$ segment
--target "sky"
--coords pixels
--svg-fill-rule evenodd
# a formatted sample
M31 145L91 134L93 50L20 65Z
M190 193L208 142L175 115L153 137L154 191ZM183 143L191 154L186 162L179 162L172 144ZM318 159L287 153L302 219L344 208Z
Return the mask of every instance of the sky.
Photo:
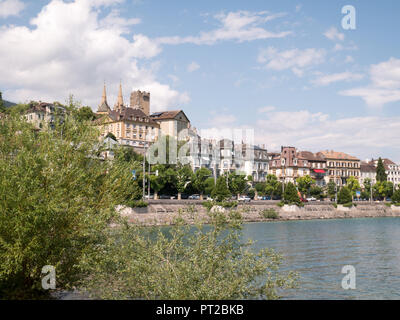
M220 1L148 0L36 0L32 1L12 0L0 0L0 88L6 101L25 102L33 100L66 102L71 93L77 100L95 110L100 102L104 81L110 106L114 105L121 80L126 103L132 90L145 90L151 92L151 112L183 109L193 125L201 131L240 128L254 129L255 144L264 145L270 151L279 151L283 144L315 152L327 149L349 153L363 160L383 156L400 164L400 45L398 31L400 27L400 1L394 0L349 1L285 0ZM355 10L355 29L343 29L342 20L349 12L342 13L343 6L351 4Z

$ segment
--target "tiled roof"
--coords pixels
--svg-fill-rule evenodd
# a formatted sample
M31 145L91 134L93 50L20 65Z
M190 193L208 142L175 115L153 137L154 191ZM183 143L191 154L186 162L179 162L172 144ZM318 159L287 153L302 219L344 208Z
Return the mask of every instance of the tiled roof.
M114 121L132 121L145 122L153 125L159 127L158 123L149 117L141 110L139 109L127 108L121 111L121 112L113 110L108 112L108 116ZM101 117L95 120L96 123L101 123L104 118L105 117ZM145 121L145 119L148 119L148 122Z
M316 154L321 154L326 158L330 159L347 160L359 160L359 159L353 156L347 154L343 152L338 152L331 150L324 150L326 151L321 151L318 153Z
M318 154L315 154L309 151L299 151L298 153L298 157L301 158L311 161L325 161L325 157L324 159L321 155Z
M174 119L180 112L184 112L181 110L173 110L175 111L171 111L157 112L150 115L151 118L157 120L161 120Z
M360 165L360 171L363 172L376 172L376 168L373 164L362 161Z

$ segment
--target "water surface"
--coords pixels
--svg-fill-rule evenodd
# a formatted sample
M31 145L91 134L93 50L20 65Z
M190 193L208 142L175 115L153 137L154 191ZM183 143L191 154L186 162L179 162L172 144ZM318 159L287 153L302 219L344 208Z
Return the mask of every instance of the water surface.
M256 241L254 247L258 249L269 247L274 249L285 257L282 270L292 270L300 273L299 289L292 290L283 298L288 299L400 299L400 218L362 218L354 219L319 220L248 223L244 225L243 233L245 238L250 238ZM342 280L345 275L341 273L342 267L346 265L353 265L356 270L356 290L343 290L341 284Z

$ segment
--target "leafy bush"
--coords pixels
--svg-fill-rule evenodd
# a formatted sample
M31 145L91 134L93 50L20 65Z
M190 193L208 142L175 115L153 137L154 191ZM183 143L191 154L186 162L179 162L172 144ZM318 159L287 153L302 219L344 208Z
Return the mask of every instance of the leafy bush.
M336 209L337 207L337 203L332 203L332 204Z
M250 243L243 243L241 239L240 223L220 223L214 218L206 231L199 225L194 231L192 226L177 226L166 229L158 229L140 228L130 225L115 231L108 243L92 260L88 260L88 264L94 269L95 276L86 278L82 285L94 298L117 299L217 299L276 299L282 289L295 287L297 276L293 273L279 274L280 256L271 249L264 249L255 253L249 247ZM117 238L119 245L114 245Z
M351 202L346 203L342 204L343 206L344 207L349 208L353 207L353 203Z
M285 205L284 201L279 201L281 202L277 203L278 208L279 207L283 207Z
M289 182L286 186L284 190L283 197L284 202L285 200L285 204L294 204L299 205L297 204L301 203L300 198L298 194L297 190L293 183Z
M391 199L392 203L397 205L400 204L400 188L396 190L393 194Z
M232 208L237 207L238 203L238 201L223 201L217 204L225 208Z
M138 208L147 207L149 203L142 200L129 200L124 202L125 205L132 208Z
M268 219L277 219L279 218L279 214L272 208L268 208L270 209L266 209L260 212L260 214L263 218Z
M352 202L352 195L350 189L345 186L341 188L338 194L338 204L347 204Z
M213 201L207 200L209 201L204 201L202 204L207 210L208 211L212 210L211 209L215 204L215 202Z

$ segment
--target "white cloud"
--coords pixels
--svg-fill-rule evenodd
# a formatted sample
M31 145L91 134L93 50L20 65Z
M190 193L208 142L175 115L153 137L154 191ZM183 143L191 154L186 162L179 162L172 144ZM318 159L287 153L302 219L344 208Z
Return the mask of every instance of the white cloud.
M370 68L370 83L368 86L350 89L349 90L341 91L340 94L347 96L359 96L365 101L368 106L373 107L382 107L385 103L400 101L400 60L392 57L388 60L372 66Z
M19 15L21 11L25 8L25 4L22 1L18 0L0 0L0 18L6 18L10 16L15 16Z
M216 114L218 115L214 115L213 118L209 119L209 124L217 127L227 125L231 125L237 121L235 120L237 120L235 116L231 114Z
M345 39L345 35L344 34L339 32L336 27L332 27L328 29L324 34L328 39L335 41L343 41Z
M363 78L364 77L362 74L354 73L346 71L346 72L330 74L326 75L322 75L312 81L312 83L317 84L315 85L325 86L335 82L345 81L347 82L359 80Z
M266 107L259 108L257 111L260 113L268 113L275 110L277 108L274 106L264 106Z
M218 28L207 32L202 32L197 36L192 36L182 37L178 36L168 37L162 37L155 40L161 44L176 44L191 43L199 45L205 44L210 45L214 44L219 41L230 40L241 42L272 38L281 38L291 34L291 31L273 32L266 29L260 26L267 22L285 15L284 13L270 14L265 11L258 12L240 11L235 12L221 13L213 16L222 25Z
M352 56L348 55L347 57L346 55L345 62L345 63L349 63L354 62L354 58Z
M197 63L193 61L193 62L190 63L187 67L187 71L189 72L193 72L199 69L200 67L201 66Z
M161 52L161 48L143 34L136 34L129 38L122 36L127 31L125 27L139 23L137 19L122 19L115 10L103 19L100 18L101 6L109 6L120 3L122 0L81 0L67 3L62 1L53 0L31 21L32 27L18 26L9 26L0 28L0 72L0 87L6 88L4 95L7 95L8 100L17 101L35 100L64 102L71 92L76 98L96 109L101 96L102 86L104 79L107 84L110 105L114 105L119 82L122 79L125 97L129 96L130 90L135 89L151 91L151 110L155 111L189 101L188 93L181 93L157 81L154 70L145 68L140 65L140 59L151 59Z
M283 51L279 51L273 47L268 47L268 48L260 50L258 57L258 62L265 65L265 68L275 70L280 70L291 69L293 73L298 76L302 76L304 72L304 69L321 63L325 61L326 51L323 49L308 48L303 50L299 49L294 49Z
M301 150L308 150L316 152L321 150L330 149L346 152L364 158L369 157L373 154L378 155L384 155L388 152L392 153L385 156L393 156L400 161L400 146L392 144L398 140L398 132L400 132L400 117L353 117L337 119L330 119L329 115L322 113L313 113L307 110L300 111L282 112L273 112L267 113L265 118L257 121L255 128L255 139L257 144L267 144L269 150L280 150L280 146L285 145L291 145L295 146Z

